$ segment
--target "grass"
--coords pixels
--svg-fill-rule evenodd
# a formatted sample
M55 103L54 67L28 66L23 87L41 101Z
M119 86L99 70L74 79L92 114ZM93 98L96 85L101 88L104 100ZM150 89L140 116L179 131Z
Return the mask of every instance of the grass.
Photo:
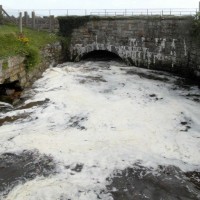
M20 34L19 31L18 27L13 25L0 25L0 59L5 59L11 56L19 55L24 56L28 59L26 63L28 68L34 67L40 60L39 59L39 52L41 48L48 44L58 41L57 35L46 32L40 31L38 31L26 28L23 29L23 34Z

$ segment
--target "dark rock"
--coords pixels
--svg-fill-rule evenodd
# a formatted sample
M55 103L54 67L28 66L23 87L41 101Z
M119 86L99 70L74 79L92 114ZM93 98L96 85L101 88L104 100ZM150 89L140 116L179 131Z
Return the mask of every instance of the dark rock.
M107 187L108 191L112 196L114 200L135 200L133 199L141 200L145 199L158 200L162 199L165 200L181 200L179 199L188 200L198 200L200 195L198 179L193 177L200 177L198 172L188 172L186 177L184 173L178 168L171 166L161 166L155 171L149 168L146 168L138 165L121 171L116 171L111 178L108 179L110 183ZM187 177L191 177L189 181Z
M5 153L1 155L0 156L0 192L4 194L5 195L17 184L26 182L27 180L31 180L35 178L37 176L48 176L51 174L56 173L56 169L55 171L56 166L54 162L52 157L40 153L36 151L32 152L33 151L23 151L23 152L19 154L9 153Z
M81 172L83 168L83 164L76 164L76 166L70 170L77 172Z

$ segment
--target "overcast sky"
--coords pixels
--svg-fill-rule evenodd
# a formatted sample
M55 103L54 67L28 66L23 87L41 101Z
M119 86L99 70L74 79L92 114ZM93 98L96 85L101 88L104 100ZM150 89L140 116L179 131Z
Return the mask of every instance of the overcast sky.
M0 0L0 4L2 4L3 5L5 9L75 9L88 9L107 8L107 9L111 8L116 9L120 8L122 9L127 8L131 9L140 8L198 8L199 2L199 0Z

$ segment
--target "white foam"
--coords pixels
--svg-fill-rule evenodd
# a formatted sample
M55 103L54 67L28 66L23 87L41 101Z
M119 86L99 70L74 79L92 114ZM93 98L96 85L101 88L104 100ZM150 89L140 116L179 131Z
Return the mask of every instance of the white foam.
M51 154L58 165L59 173L48 178L40 177L36 179L15 187L8 195L7 200L22 200L29 199L34 200L38 199L53 200L61 197L86 200L91 199L98 199L97 194L99 194L101 189L105 189L106 179L115 169L123 169L139 161L145 166L170 165L174 165L179 167L183 170L189 170L196 169L200 163L200 121L199 104L185 98L183 90L175 91L170 89L172 85L173 78L167 83L141 78L137 75L129 75L117 65L112 64L111 70L103 68L99 70L97 63L89 62L88 63L76 64L66 63L66 67L58 68L51 68L46 71L41 79L36 82L34 91L36 92L30 101L43 100L46 98L51 99L47 106L39 106L31 109L30 116L33 120L29 121L23 121L5 125L0 128L0 153L17 151L38 149L40 153ZM84 119L79 124L87 129L83 130L70 126L70 119L73 117L83 117ZM64 167L76 165L77 162L83 164L83 168L81 172L72 174L71 170ZM191 120L191 128L186 132L180 130L184 128L180 123L186 117ZM95 82L88 78L83 78L89 76L100 76L108 82ZM126 67L137 72L151 73L149 70ZM158 98L164 98L157 101L149 96L151 94L156 94ZM14 111L8 115L18 114L25 111ZM102 198L106 200L112 199L108 194ZM98 69L92 71L88 71L89 67ZM82 79L86 80L84 84L79 83ZM8 140L12 136L12 141ZM196 92L200 91L195 88Z

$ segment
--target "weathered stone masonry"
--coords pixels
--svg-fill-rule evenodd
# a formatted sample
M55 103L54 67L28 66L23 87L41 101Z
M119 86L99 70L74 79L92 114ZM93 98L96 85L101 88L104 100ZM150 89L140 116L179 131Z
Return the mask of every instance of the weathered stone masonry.
M11 82L15 81L19 81L22 87L26 87L27 86L39 76L41 75L44 70L52 64L52 65L58 63L60 56L61 51L61 47L59 43L55 43L57 44L48 45L41 50L41 54L42 62L32 70L31 71L27 71L25 67L24 62L25 58L20 56L15 56L5 59L0 60L0 84L8 83Z
M118 55L129 64L141 67L169 71L188 76L195 75L196 77L200 77L200 47L191 35L192 17L170 17L164 18L151 16L153 17L122 18L120 19L115 18L111 19L107 18L103 18L99 20L91 18L85 25L73 30L71 37L71 44L70 49L71 59L76 61L80 60L83 55L95 50L107 50Z

